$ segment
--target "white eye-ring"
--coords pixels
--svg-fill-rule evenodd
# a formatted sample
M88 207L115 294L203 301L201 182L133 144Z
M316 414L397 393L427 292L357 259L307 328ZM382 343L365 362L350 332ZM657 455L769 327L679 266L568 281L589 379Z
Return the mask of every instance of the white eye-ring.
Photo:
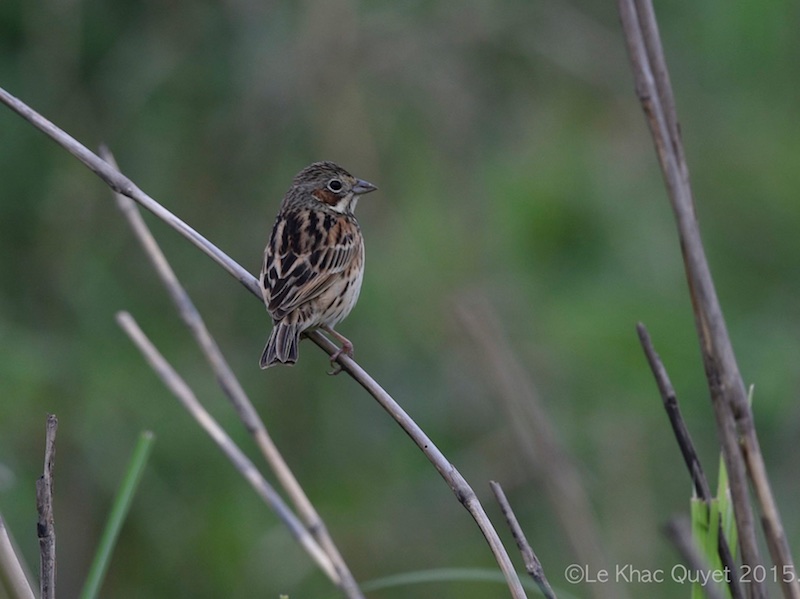
M335 193L340 192L343 188L342 182L338 179L334 178L329 182L327 186L329 190Z

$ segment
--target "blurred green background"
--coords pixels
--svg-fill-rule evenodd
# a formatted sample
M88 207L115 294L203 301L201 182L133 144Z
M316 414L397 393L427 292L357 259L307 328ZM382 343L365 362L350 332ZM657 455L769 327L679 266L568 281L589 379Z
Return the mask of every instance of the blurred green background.
M670 515L687 511L690 483L634 332L635 322L645 321L674 382L691 430L714 485L718 448L672 216L631 78L614 2L548 0L364 2L9 0L0 3L0 84L92 148L105 141L135 183L255 273L280 199L296 171L314 160L331 159L381 187L358 206L367 246L366 274L360 303L340 330L355 342L357 359L408 410L476 489L498 527L503 523L486 481L501 481L554 587L586 597L592 589L566 584L562 570L574 560L534 467L525 456L491 378L454 308L466 298L487 298L571 455L583 477L611 563L669 569L678 559L660 530ZM60 417L55 499L60 596L76 596L138 431L152 429L158 439L103 590L107 597L337 597L336 592L209 440L164 389L113 321L116 310L128 309L251 457L256 455L100 179L4 107L0 112L0 507L30 564L36 565L34 480L41 470L46 412ZM764 450L791 544L800 546L798 459L800 356L800 141L797 6L744 0L660 3L659 11L706 247L745 381L755 384L755 411ZM495 568L495 562L468 514L409 439L350 378L328 378L323 352L304 341L298 366L260 371L256 364L270 327L264 309L229 276L149 214L155 234L360 581L429 568ZM502 597L508 590L489 583L451 582L375 591L370 597ZM631 596L687 597L687 586L630 585Z

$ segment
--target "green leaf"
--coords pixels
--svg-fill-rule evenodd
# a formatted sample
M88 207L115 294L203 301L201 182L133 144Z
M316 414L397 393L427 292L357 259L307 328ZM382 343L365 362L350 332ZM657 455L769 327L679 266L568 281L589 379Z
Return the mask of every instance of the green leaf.
M121 485L116 497L88 575L79 599L96 599L108 568L114 548L124 521L126 517L142 475L155 438L151 431L143 431L140 435Z

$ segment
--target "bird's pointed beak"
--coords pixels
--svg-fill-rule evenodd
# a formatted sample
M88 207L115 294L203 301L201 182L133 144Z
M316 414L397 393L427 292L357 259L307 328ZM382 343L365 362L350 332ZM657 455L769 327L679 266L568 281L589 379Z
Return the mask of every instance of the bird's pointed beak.
M353 193L360 195L368 193L373 191L377 189L377 186L365 180L357 179L356 184L352 188Z

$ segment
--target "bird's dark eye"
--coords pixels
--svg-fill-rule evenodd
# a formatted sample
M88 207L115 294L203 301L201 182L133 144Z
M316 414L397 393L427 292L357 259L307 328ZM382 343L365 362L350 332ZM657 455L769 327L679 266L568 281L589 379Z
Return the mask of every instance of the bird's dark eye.
M342 182L338 179L333 178L328 184L328 189L336 194L342 190L343 186Z

